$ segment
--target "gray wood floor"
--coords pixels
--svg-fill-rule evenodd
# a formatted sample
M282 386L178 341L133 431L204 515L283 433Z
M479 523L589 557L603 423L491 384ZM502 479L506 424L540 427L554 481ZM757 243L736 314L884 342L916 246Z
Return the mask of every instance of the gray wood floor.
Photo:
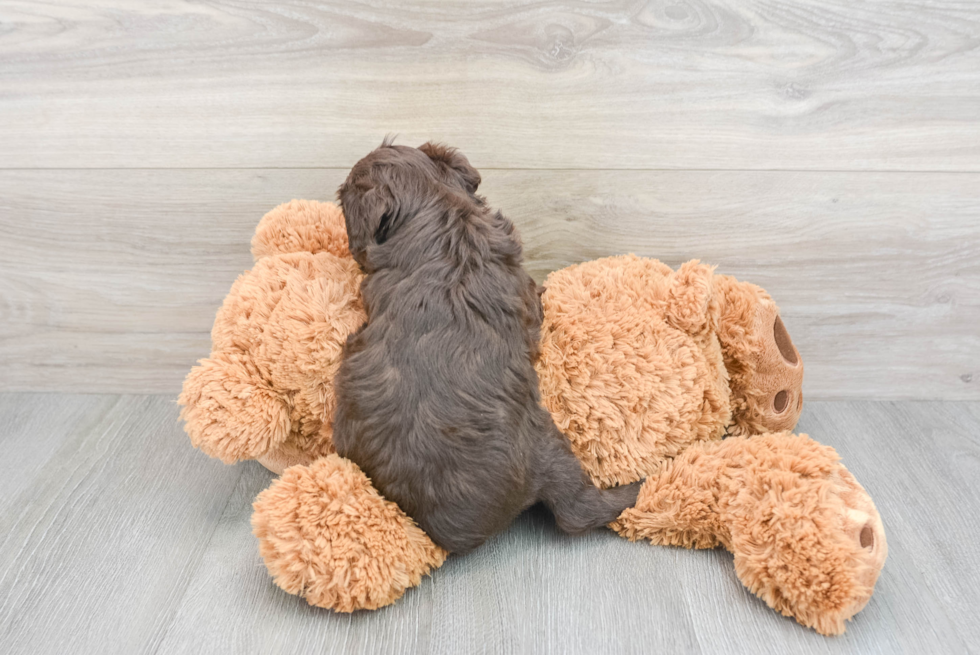
M16 0L0 3L0 390L176 394L189 366L207 353L213 315L236 275L251 265L247 240L267 209L295 197L330 199L349 167L391 131L410 146L435 138L460 147L485 174L485 195L521 228L535 277L573 262L631 251L676 264L699 257L771 291L807 362L806 398L980 400L980 61L980 3L969 0L735 0L675 1L483 0L360 2L341 0L171 0L161 3Z
M501 536L469 556L453 558L395 605L380 611L336 616L279 591L265 572L249 527L252 499L273 477L253 462L228 468L192 449L176 422L177 410L171 397L9 393L0 395L0 639L3 653L526 653L612 652L771 653L965 653L980 649L980 484L980 404L965 402L809 402L798 428L834 446L877 502L888 533L890 557L871 602L840 638L824 638L773 612L740 585L725 551L690 551L630 543L604 531L576 539L559 534L546 512L531 511Z

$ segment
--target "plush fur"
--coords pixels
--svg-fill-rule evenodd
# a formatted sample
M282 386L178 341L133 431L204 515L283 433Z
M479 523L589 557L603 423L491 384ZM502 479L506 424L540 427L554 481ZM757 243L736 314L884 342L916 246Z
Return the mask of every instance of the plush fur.
M261 553L278 585L289 593L304 595L311 604L348 612L358 609L375 609L391 603L402 595L407 588L417 585L422 576L443 563L447 552L438 547L392 502L382 497L354 463L335 454L317 459L311 466L294 466L286 471L275 486L262 493L255 503L254 531L259 540ZM309 545L315 544L325 529L332 535L329 547L317 549L312 561Z
M777 610L824 634L843 634L845 622L866 606L888 552L880 517L866 492L840 463L835 451L803 435L795 436L785 432L751 437L733 437L720 442L698 442L674 459L666 461L659 475L644 486L635 508L627 509L612 527L630 540L647 539L653 543L691 548L713 548L721 545L735 554L735 570L743 584Z
M692 261L675 272L659 261L630 256L596 260L550 274L543 299L545 312L539 368L543 401L586 469L598 483L606 485L630 482L655 473L662 463L696 441L720 438L732 419L723 356L713 328L717 315L709 310L712 268Z
M623 513L612 526L625 537L684 547L726 547L734 552L738 578L772 607L827 635L843 632L844 621L866 603L887 553L884 530L870 497L839 462L833 450L787 432L799 417L803 363L787 334L780 334L776 304L758 287L713 273L711 268L692 261L675 271L654 260L627 256L589 262L553 273L545 283L538 373L542 399L591 478L603 486L647 477L635 508ZM238 281L215 322L214 352L190 372L181 399L186 428L196 446L227 461L255 457L277 472L297 463L256 500L253 524L264 559L277 584L317 605L341 611L376 607L395 600L446 556L396 505L380 497L363 472L333 452L329 410L335 403L331 374L338 369L340 344L365 321L358 287L362 275L347 249L342 215L330 204L293 203L275 209L260 223L261 243L255 267ZM290 258L303 253L331 263L302 275Z
M475 194L480 177L459 152L429 143L420 149L385 144L357 163L340 190L353 257L367 273L360 286L368 321L347 340L342 363L334 382L337 404L333 427L336 452L360 465L379 491L412 517L439 546L451 552L468 552L505 528L528 506L542 500L554 513L560 528L578 533L606 525L634 503L640 485L602 491L590 481L540 401L535 367L542 313L536 285L522 267L522 245L513 224Z
M659 466L697 441L794 428L801 410L803 364L787 333L782 353L773 333L779 310L769 296L757 286L714 274L714 268L692 260L674 271L659 261L627 255L588 262L551 273L546 282L541 358L538 364L543 401L593 479L604 485L628 483L655 473ZM775 396L781 392L786 398L781 411L775 408Z
M294 201L271 210L259 224L251 244L256 267L236 281L216 317L212 332L212 353L187 375L180 398L181 412L194 446L227 463L254 458L278 471L297 463L308 463L318 456L333 453L332 420L336 405L332 381L341 363L342 346L348 335L366 320L359 289L362 275L349 253L343 215L334 204Z

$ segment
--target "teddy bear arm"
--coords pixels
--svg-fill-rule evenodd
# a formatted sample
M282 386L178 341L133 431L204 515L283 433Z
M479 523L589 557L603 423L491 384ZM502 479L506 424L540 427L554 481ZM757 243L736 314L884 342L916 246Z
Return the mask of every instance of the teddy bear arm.
M178 403L182 407L180 417L194 446L227 464L259 457L281 445L290 434L292 401L290 396L268 386L253 365L244 358L219 353L199 362L186 377Z
M264 561L276 584L285 591L305 598L309 604L342 612L379 608L394 602L409 588L418 585L422 577L443 563L447 555L394 503L383 498L373 487L366 475L352 462L334 453L307 465L289 467L280 478L258 496L253 506L252 526Z

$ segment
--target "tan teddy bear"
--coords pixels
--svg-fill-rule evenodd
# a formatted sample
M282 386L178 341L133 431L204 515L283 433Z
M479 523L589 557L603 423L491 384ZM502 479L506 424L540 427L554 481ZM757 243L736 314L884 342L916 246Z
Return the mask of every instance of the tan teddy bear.
M588 262L552 273L545 283L541 354L537 365L543 402L595 483L608 486L647 478L635 508L625 511L611 527L625 537L690 548L724 547L734 553L736 572L744 584L773 608L827 635L844 632L844 622L866 605L888 552L882 524L871 498L842 465L833 449L792 433L801 409L803 364L771 298L759 287L714 274L712 268L693 261L675 271L655 260L626 255ZM212 333L213 351L188 374L180 400L185 427L195 446L227 463L253 458L282 476L256 499L253 525L265 563L279 586L315 605L345 611L389 605L447 557L395 504L382 498L355 464L333 453L330 423L335 406L332 384L347 336L366 320L359 296L361 273L349 254L343 216L334 204L294 200L271 211L260 222L251 246L256 266L236 281L217 316Z

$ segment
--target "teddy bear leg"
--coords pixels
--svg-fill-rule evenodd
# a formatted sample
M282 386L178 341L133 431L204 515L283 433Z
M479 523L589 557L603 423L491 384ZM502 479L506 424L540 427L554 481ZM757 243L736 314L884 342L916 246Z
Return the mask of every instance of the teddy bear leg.
M309 604L342 612L378 608L392 603L403 595L406 589L417 585L423 576L443 563L447 553L433 543L421 529L393 503L385 499L374 489L366 475L351 461L334 454L319 459L308 466L293 466L256 498L252 520L253 532L258 539L260 552L275 583L286 592L304 597Z
M738 281L729 276L717 276L714 285L720 293L720 309L718 323L718 335L730 379L733 407L733 424L728 432L736 436L794 429L802 409L803 362L780 315L778 306L764 290L753 284Z
M635 507L623 513L611 527L625 537L690 548L710 548L721 545L733 552L736 572L742 583L771 607L824 634L844 633L844 624L867 604L888 553L882 522L869 495L840 463L834 449L818 444L805 435L781 433L697 443L669 463L659 475L646 481Z

